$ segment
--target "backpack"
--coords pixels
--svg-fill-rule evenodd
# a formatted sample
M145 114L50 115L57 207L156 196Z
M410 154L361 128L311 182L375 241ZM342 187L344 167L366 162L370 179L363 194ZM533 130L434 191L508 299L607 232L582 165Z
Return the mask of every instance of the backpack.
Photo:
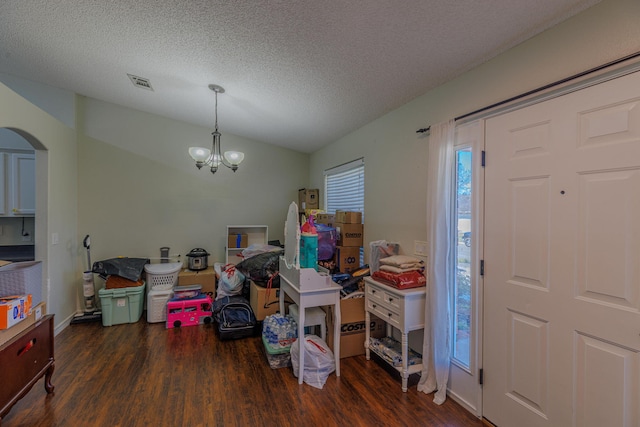
M256 335L257 327L257 321L254 313L247 299L239 295L221 297L213 302L212 313L221 340L230 340L248 337Z

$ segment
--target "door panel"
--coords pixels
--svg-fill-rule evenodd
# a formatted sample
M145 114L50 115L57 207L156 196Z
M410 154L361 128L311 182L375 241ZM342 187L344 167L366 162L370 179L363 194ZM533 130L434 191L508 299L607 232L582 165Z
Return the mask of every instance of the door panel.
M640 95L640 72L490 119L486 123L487 166L485 172L485 190L484 367L485 375L483 415L498 426L636 426L640 424L640 277Z

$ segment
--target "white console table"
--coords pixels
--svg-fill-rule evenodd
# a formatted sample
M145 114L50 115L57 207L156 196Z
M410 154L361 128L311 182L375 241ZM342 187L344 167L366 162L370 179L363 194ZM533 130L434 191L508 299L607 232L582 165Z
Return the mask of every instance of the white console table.
M328 277L319 275L314 269L300 269L288 268L281 259L280 264L280 280L279 307L281 315L285 313L285 293L299 306L298 333L298 339L304 339L305 308L334 305L334 338L334 346L333 350L336 368L336 376L340 376L340 328L341 322L340 299L340 291L342 287L334 283ZM298 378L299 385L303 383L304 359L304 346L301 341L300 347Z
M387 323L387 336L392 336L392 328L396 328L401 332L402 356L402 367L393 367L400 372L402 379L402 391L406 393L409 375L422 371L422 364L408 366L408 335L410 331L424 329L425 315L426 287L422 287L402 290L387 285L368 277L365 280L365 324L370 325L370 313L372 313ZM369 328L365 328L365 345L366 359L370 361L370 350L369 346L370 334Z

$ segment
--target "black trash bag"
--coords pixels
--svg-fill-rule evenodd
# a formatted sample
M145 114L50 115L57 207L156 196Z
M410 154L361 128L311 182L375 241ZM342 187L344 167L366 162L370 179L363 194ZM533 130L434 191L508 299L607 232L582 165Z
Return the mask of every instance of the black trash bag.
M106 260L93 262L92 272L97 274L105 280L109 275L116 275L132 281L136 281L140 280L145 265L151 262L149 259L137 258L114 258Z
M265 252L246 259L236 265L236 269L240 271L247 278L259 285L265 288L271 279L271 287L276 288L280 288L279 269L279 258L285 251L275 251L273 252Z

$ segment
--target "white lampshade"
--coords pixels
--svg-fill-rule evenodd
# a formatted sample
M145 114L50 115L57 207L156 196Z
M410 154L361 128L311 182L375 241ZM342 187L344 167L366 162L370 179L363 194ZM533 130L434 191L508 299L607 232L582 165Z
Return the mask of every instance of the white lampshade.
M207 149L208 148L194 147L190 147L188 151L190 156L197 162L205 162L211 154L211 150Z
M228 163L232 164L233 165L238 165L243 161L244 157L244 153L236 151L225 151L224 156Z

